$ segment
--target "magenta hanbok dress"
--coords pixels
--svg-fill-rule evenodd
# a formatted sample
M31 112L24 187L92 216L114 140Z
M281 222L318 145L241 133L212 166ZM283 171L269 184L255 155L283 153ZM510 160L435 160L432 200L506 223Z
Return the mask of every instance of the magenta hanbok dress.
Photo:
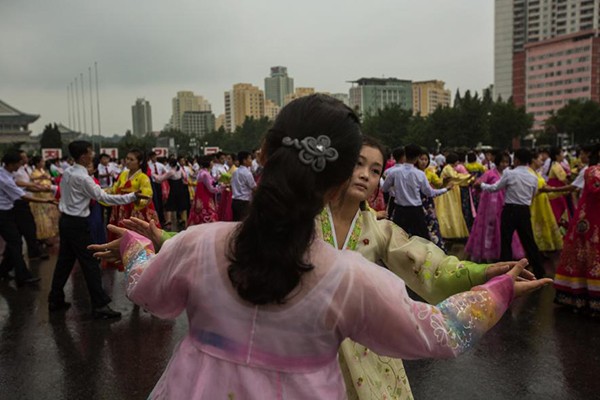
M239 224L220 222L191 227L165 242L157 255L149 240L133 232L126 232L121 243L121 256L126 265L127 297L160 318L174 318L186 311L190 330L176 348L166 369L150 395L152 399L345 399L346 392L337 357L340 342L349 337L382 355L412 359L427 357L453 357L473 346L477 340L499 320L512 300L514 289L512 278L507 275L497 277L469 291L452 296L435 306L414 301L408 297L404 282L391 272L368 261L353 251L338 251L322 240L316 238L309 247L306 261L315 268L301 276L302 280L283 305L254 305L240 298L228 279L230 237Z
M500 257L501 243L501 215L504 204L505 190L500 190L496 192L487 192L485 191L481 193L477 212L469 238L465 247L465 252L471 260L476 262L489 261L498 261ZM479 179L480 183L493 184L500 180L501 176L500 172L495 168L485 172ZM517 234L513 234L512 246L513 260L518 260L524 257L525 253ZM512 261L510 260L500 260L503 261Z
M219 188L213 185L214 181L208 170L202 169L198 174L197 179L196 190L193 202L191 206L190 213L187 224L189 226L218 221L218 216L215 198L215 194L220 192Z

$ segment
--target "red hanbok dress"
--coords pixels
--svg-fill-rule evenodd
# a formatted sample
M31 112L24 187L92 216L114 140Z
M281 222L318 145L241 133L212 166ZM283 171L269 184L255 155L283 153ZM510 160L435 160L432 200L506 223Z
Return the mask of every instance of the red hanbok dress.
M218 221L218 216L217 207L215 199L215 194L220 192L220 188L214 186L214 181L209 172L205 169L201 169L198 175L195 195L188 220L188 226L196 225L205 223Z
M555 302L573 307L577 309L587 309L596 313L600 313L600 164L588 168L584 176L585 182L583 192L574 215L570 222L568 231L564 239L564 245L557 269L554 284L556 291Z

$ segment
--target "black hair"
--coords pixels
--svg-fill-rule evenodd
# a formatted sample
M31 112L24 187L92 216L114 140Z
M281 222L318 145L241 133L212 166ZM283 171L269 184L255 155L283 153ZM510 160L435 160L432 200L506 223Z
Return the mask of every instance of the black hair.
M68 149L71 156L76 161L78 161L80 157L87 153L89 149L92 149L92 143L85 141L81 140L77 140L72 142L68 145ZM61 159L66 160L69 158L66 156Z
M520 164L523 165L527 165L531 163L532 159L533 158L532 153L529 149L525 148L521 148L514 151L514 158L518 160L519 160Z
M475 153L473 152L469 152L467 155L467 161L470 163L472 163L476 161L477 159L477 157Z
M453 151L446 156L446 164L450 165L456 163L458 160L459 162L459 155Z
M419 159L416 160L414 165L419 169L420 169L418 165L420 157L423 155L427 156L427 164L425 167L425 169L428 168L431 162L431 158L429 154L430 153L424 152L423 153L419 155Z
M35 167L41 160L42 162L42 157L37 155L35 156L33 156L29 161L29 165L33 167Z
M105 157L110 159L110 156L109 155L105 153L101 153L98 157L98 159L101 159Z
M203 168L209 168L211 163L213 159L212 156L208 155L206 155L198 159L198 161L199 165Z
M504 151L500 150L496 150L493 154L494 158L494 163L497 165L501 162L504 157L507 157L509 162L509 167L511 162L510 154Z
M349 179L356 164L362 141L359 120L355 113L340 101L324 94L315 94L294 100L282 108L264 139L263 149L266 159L260 183L257 188L245 219L238 227L229 248L228 257L231 263L228 269L229 279L241 298L254 304L283 304L291 291L299 285L303 274L313 269L312 265L306 263L306 253L315 235L315 217L322 210L327 192L340 186ZM284 138L301 140L310 136L317 138L323 134L331 140L331 148L337 149L338 157L336 161L327 161L324 169L318 172L300 160L298 148L281 144Z
M147 169L147 164L145 154L145 152L139 148L134 148L130 149L127 153L128 154L132 153L131 154L135 155L135 156L138 161L140 165L140 168L142 172L146 173Z
M371 147L376 149L381 153L383 161L381 173L381 177L382 176L384 171L385 163L388 157L387 155L388 153L386 147L378 140L370 136L363 136L362 145L362 146L366 146Z
M237 160L241 163L245 160L250 156L251 156L251 153L247 151L239 151L237 155Z
M392 156L397 163L405 156L405 151L403 147L398 147L392 150Z
M2 161L5 165L19 163L21 162L21 152L17 150L11 150L4 154Z
M176 170L179 171L180 169L180 167L177 159L175 158L171 158L168 160L168 164L173 168L176 167Z
M404 147L404 149L406 156L407 161L411 160L415 160L419 158L421 154L422 154L426 153L422 147L415 144L409 144Z

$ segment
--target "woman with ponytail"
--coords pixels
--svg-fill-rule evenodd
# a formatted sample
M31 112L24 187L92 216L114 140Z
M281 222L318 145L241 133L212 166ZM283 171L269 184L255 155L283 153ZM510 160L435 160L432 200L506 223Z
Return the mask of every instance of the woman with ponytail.
M358 159L362 139L358 119L343 103L324 95L312 95L295 100L281 110L272 128L267 132L261 153L264 169L245 220L239 224L222 222L193 226L165 242L157 255L151 241L131 231L115 228L122 236L120 240L91 248L97 257L121 257L126 265L128 298L159 317L174 318L185 310L189 321L189 332L176 349L166 370L149 398L222 399L264 398L269 399L344 399L346 392L337 359L337 349L347 336L384 356L416 358L457 356L468 348L498 321L514 297L536 289L551 280L515 281L527 262L513 263L510 271L468 291L452 296L434 307L408 298L404 282L389 271L366 260L354 252L340 251L315 236L315 219L326 203L344 191ZM418 264L429 262L419 258Z

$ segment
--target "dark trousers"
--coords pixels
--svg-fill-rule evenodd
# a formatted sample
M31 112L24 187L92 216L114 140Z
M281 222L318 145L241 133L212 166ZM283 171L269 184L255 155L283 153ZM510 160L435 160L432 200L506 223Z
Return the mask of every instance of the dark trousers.
M393 196L389 195L389 199L387 202L387 210L388 218L393 220L394 216L394 211L396 206L395 202L395 198Z
M63 214L60 219L59 225L60 243L60 247L59 254L53 277L51 291L48 298L50 302L60 303L64 301L64 287L74 266L76 260L79 261L87 286L90 295L93 308L98 308L108 304L111 300L102 287L101 276L101 271L99 263L92 255L92 253L86 247L91 244L90 228L87 218L74 217Z
M501 261L508 261L513 260L512 251L512 240L515 229L516 230L527 256L529 262L536 276L540 278L545 276L542 259L534 238L530 218L530 207L523 205L505 204L502 211L501 220Z
M403 206L396 204L394 210L393 222L395 223L404 230L411 236L418 236L428 240L431 239L425 220L425 214L422 206Z
M31 257L36 257L41 256L42 252L37 239L37 234L35 221L28 202L23 200L17 200L14 204L13 212L15 213L19 233L24 237L27 245L28 255Z
M164 215L164 211L162 197L162 188L161 184L152 181L151 184L153 192L153 203L160 222L161 226L164 226L166 222Z
M22 240L18 227L16 214L13 209L8 211L0 210L0 235L6 243L3 259L0 265L0 276L7 277L10 270L15 269L15 279L20 282L32 277L30 272L27 267L23 257Z
M231 208L232 206L233 221L241 221L246 217L248 210L248 209L250 202L248 201L241 200L237 199L233 199Z

